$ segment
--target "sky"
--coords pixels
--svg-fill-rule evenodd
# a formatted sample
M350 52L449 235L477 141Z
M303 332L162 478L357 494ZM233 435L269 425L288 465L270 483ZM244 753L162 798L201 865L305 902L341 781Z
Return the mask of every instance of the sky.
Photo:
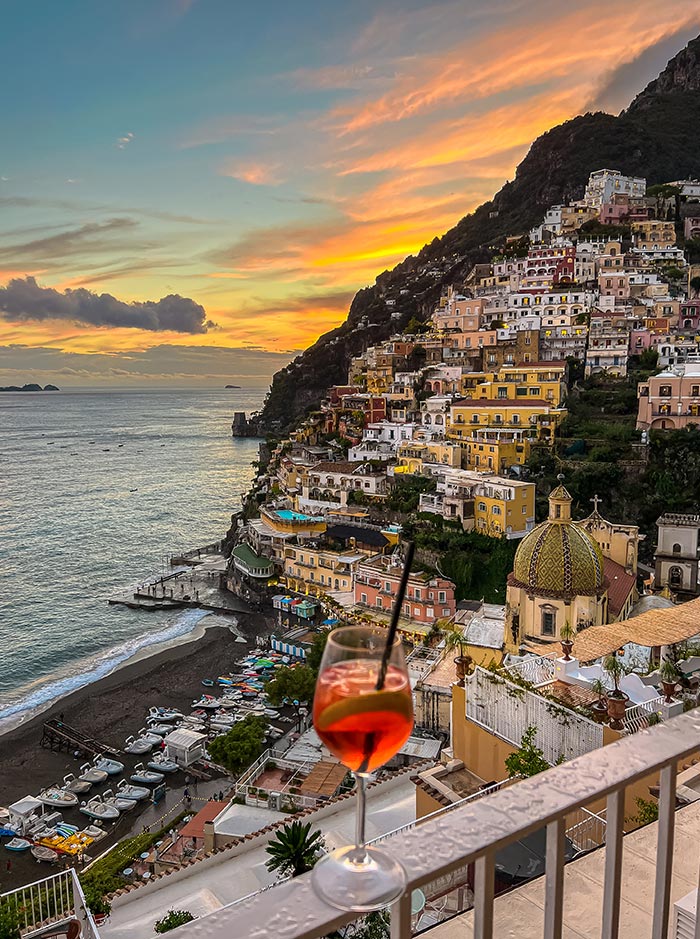
M444 231L502 186L539 133L587 109L619 112L700 29L697 0L631 0L554 3L549 0L463 0L459 2L268 0L264 8L237 0L71 0L37 5L20 0L3 0L0 45L4 90L0 134L0 384L34 381L71 385L202 384L240 378L263 387L276 369L344 318L355 291Z

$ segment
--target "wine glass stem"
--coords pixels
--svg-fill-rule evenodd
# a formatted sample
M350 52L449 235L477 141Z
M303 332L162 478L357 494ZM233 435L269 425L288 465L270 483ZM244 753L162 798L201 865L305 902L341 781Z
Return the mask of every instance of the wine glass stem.
M356 829L355 845L357 860L361 862L364 857L365 839L366 795L366 786L368 774L359 772L355 773L357 796Z

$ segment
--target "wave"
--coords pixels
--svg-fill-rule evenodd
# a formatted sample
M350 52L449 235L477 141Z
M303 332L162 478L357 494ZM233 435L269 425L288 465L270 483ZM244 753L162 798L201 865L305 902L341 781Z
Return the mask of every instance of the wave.
M133 657L149 647L183 637L189 634L209 611L196 609L183 612L174 623L144 635L134 637L117 646L98 653L85 660L71 663L69 674L65 674L65 669L55 675L42 678L40 685L4 707L0 707L0 722L46 709L49 705L79 689L102 679Z

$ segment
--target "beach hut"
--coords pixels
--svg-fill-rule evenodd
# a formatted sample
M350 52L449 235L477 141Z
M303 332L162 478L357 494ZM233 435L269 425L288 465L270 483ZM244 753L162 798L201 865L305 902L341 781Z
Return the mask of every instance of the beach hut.
M205 734L186 729L176 729L164 738L166 758L172 760L182 767L190 766L203 756L207 738Z
M29 795L8 807L9 819L9 826L15 829L20 833L24 832L30 827L37 817L43 814L44 809L42 803L37 799Z

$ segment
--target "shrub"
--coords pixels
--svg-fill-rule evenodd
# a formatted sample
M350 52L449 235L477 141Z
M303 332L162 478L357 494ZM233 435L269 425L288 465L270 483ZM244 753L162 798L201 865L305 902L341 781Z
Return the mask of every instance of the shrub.
M154 925L155 932L161 934L177 928L182 925L192 922L195 918L193 914L186 910L171 910L167 912L166 916L159 920Z

